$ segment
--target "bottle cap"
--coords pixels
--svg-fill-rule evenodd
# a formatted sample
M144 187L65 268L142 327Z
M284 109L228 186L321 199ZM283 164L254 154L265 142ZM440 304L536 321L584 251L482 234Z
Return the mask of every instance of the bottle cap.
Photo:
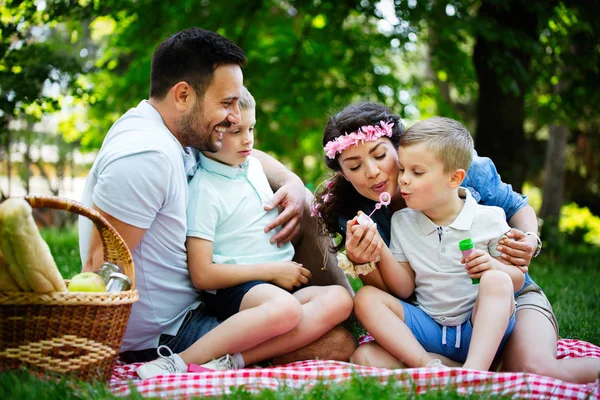
M466 238L468 239L461 240L459 243L459 247L461 251L472 249L474 246L473 242L471 238Z

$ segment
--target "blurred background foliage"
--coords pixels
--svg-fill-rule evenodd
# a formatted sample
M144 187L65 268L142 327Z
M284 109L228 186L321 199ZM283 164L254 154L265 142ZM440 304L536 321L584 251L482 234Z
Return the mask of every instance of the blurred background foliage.
M460 119L473 133L479 154L493 159L506 182L538 199L537 210L549 229L568 231L560 216L589 212L590 218L600 213L600 115L600 0L338 0L219 0L0 0L0 175L18 175L27 188L32 175L46 176L53 193L60 194L60 185L51 179L86 174L86 167L74 162L74 151L93 152L99 148L108 129L121 114L148 96L151 57L157 44L180 29L197 26L218 32L243 47L250 61L244 71L245 83L258 101L257 147L276 156L303 178L309 188L315 189L325 172L321 136L327 117L352 101L369 100L385 103L403 118L406 125L435 114ZM60 155L49 160L32 150L50 143ZM588 231L598 230L596 222L582 225ZM0 188L1 198L10 194L10 188ZM584 233L581 240L595 242Z

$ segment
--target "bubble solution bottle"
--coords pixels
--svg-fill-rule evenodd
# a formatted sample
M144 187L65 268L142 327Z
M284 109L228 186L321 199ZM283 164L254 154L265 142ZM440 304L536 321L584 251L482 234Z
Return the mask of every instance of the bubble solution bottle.
M464 258L466 258L471 254L474 249L474 245L472 239L470 238L466 238L468 239L461 240L459 243L459 247L461 251ZM472 284L478 284L480 283L480 279L478 278L471 278L472 282Z

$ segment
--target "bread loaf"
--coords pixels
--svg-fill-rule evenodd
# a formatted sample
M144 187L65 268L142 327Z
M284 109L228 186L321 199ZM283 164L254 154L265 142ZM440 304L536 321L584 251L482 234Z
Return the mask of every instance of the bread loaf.
M31 206L22 198L11 198L0 204L0 246L9 268L10 274L22 291L33 291L41 293L46 293L56 291L61 292L67 290L64 281L57 268L47 243L42 238L33 218Z
M5 260L1 251L0 252L0 291L21 291L20 287L19 287L10 274L8 265Z

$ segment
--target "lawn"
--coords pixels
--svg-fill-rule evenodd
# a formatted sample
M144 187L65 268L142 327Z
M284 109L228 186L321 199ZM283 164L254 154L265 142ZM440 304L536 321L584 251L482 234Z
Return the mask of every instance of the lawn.
M559 249L545 249L540 257L534 260L530 268L533 279L543 288L553 305L560 327L560 333L562 338L574 338L600 344L600 271L598 267L600 258L600 248L584 246L567 245ZM275 399L361 399L412 398L417 397L427 399L454 398L469 398L452 391L433 391L417 396L412 390L394 385L386 385L372 379L356 378L341 385L318 385L311 389L300 393L292 389L282 389L276 392L264 391L258 394L252 394L239 390L222 398ZM43 380L23 372L12 372L0 375L0 391L3 399L60 399L115 398L105 385L82 383L64 380L60 382ZM52 250L55 259L64 277L69 278L80 271L80 265L76 230L61 231L47 230L42 233ZM488 397L498 398L495 394ZM133 398L141 397L136 394Z

